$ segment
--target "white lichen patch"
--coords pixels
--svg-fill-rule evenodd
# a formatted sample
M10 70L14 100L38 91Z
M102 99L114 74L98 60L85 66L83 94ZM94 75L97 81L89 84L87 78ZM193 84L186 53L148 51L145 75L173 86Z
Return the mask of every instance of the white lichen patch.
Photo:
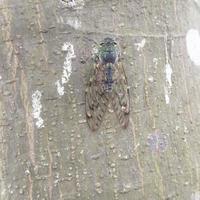
M58 94L61 96L64 95L64 84L66 84L69 80L70 77L72 73L72 59L76 57L75 52L74 54L74 49L72 44L68 42L67 42L65 43L64 43L62 47L62 51L66 52L65 60L63 66L63 73L61 79L56 81L55 86L56 84Z
M32 110L33 117L35 120L35 121L37 128L41 128L44 127L44 121L41 117L41 112L42 108L41 99L42 95L40 91L38 90L36 90L32 95L32 106L33 112Z
M191 198L191 200L200 200L200 191L195 191L197 192L192 193Z
M85 3L85 1L83 0L60 0L61 3L66 7L76 9L82 9L84 7Z
M171 81L172 74L173 72L170 64L168 62L165 66L166 80L166 81L169 85L169 88L173 87L172 86L172 79Z
M149 76L148 79L149 82L152 83L153 83L154 79L153 76Z
M7 191L3 183L0 184L1 188L1 194L0 192L1 197L6 199L6 195Z
M157 66L158 62L158 58L153 58L153 64L154 62Z
M165 95L165 100L166 104L169 104L170 103L169 92L168 88L164 87Z
M81 27L81 20L80 22L79 18L75 17L71 17L63 18L62 16L58 16L60 17L57 17L57 23L62 24L66 24L70 26L75 29L80 29Z
M200 8L200 0L194 0L198 7L199 6Z
M139 51L144 48L144 47L146 43L146 39L144 38L140 41L142 42L136 43L135 44L136 48L137 46L137 51Z
M193 62L195 65L200 66L200 35L198 30L194 29L190 29L187 33L186 37L186 41L187 51L190 58Z
M81 20L80 22L78 18L69 18L66 20L66 24L67 24L75 29L80 29L81 27Z
M62 85L61 84L59 80L57 82L56 80L55 86L56 84L58 94L61 96L65 95L64 94L64 86Z
M169 97L171 93L172 81L171 79L173 71L170 64L168 62L165 66L166 82L166 86L164 88L165 94L165 98L166 104L169 104L170 102L170 97Z

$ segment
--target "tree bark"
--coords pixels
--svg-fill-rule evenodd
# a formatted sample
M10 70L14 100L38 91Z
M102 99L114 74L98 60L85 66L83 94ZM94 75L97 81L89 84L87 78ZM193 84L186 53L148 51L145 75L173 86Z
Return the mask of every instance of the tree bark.
M198 60L189 50L191 28L196 34L200 28L200 3L196 0L112 0L108 1L98 0L52 0L44 1L0 0L0 23L1 27L0 38L0 170L0 200L44 200L73 200L77 199L86 200L93 199L118 200L196 200L200 199L200 158L199 154L200 134L200 70ZM108 112L99 130L95 132L91 132L87 125L85 117L84 100L85 83L91 64L91 58L98 43L107 36L115 38L121 46L123 60L130 88L131 108L130 123L127 129L121 129L114 113ZM200 44L196 40L197 50Z

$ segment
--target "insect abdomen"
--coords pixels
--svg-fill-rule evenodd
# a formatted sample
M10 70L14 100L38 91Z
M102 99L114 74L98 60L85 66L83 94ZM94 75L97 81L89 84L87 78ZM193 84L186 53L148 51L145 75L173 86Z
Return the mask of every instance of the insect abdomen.
M113 73L112 64L110 63L106 65L105 72L106 77L105 78L105 89L107 92L111 92L112 91L113 77Z

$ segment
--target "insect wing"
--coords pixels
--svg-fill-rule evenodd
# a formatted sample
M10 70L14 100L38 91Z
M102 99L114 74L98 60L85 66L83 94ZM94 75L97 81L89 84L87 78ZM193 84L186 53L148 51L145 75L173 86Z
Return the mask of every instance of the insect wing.
M85 104L86 102L85 109L87 122L90 128L94 131L99 128L100 125L102 121L104 115L107 109L108 104L109 100L108 95L105 93L104 88L103 82L104 80L104 66L100 64L96 63L94 66L94 72L90 78L89 82L88 83L85 95Z
M130 100L128 84L125 72L123 66L124 65L120 62L119 61L116 65L115 69L114 80L115 80L114 83L112 95L112 104L113 108L122 127L125 128L127 127L129 122L130 104Z

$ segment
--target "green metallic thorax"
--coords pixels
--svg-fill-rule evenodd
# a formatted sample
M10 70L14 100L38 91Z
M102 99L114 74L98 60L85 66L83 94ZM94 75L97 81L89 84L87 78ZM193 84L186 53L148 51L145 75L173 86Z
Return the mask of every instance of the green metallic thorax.
M113 64L117 62L118 60L118 58L119 50L118 50L116 42L113 39L109 38L105 38L101 44L100 45L98 52L98 56L102 64L112 63Z

